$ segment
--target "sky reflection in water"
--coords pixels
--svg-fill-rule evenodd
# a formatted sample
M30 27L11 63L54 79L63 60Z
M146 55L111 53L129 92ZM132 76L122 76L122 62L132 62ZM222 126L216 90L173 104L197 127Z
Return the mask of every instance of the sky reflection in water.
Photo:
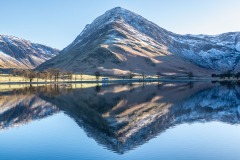
M240 133L239 118L239 96L240 91L238 85L221 84L199 84L180 83L176 84L153 84L142 86L142 84L124 85L113 85L106 87L101 87L81 88L77 89L52 86L5 91L1 92L0 97L1 106L0 119L1 128L0 135L0 158L3 159L237 159L240 155L238 148L240 144L239 137Z

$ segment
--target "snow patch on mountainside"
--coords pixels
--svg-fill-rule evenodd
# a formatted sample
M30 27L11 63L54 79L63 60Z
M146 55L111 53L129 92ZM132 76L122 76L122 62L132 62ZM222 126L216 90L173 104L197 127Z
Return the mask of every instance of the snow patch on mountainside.
M240 50L239 43L236 44L237 38L239 35L238 31L237 33L228 33L217 35L212 36L206 35L172 35L171 37L174 41L172 48L174 48L174 52L179 55L191 60L191 62L192 62L200 66L218 71L223 72L229 70L234 70L238 63L239 63L240 55Z

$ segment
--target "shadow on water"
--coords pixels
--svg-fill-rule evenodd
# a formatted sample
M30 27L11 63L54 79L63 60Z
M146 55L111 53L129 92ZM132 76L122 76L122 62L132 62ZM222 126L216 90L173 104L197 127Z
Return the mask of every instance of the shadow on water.
M0 129L5 129L25 124L29 122L47 117L59 112L63 112L74 120L86 133L100 144L113 151L122 154L141 145L170 128L180 124L186 123L203 122L218 121L234 125L239 124L240 86L238 83L192 83L181 83L129 84L102 86L98 85L94 87L86 88L73 88L74 84L69 86L50 85L38 87L29 87L2 92L0 92Z

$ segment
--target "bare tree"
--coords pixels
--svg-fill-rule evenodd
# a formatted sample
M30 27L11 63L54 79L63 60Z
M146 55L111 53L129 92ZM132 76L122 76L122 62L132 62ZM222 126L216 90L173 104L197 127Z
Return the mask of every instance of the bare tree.
M32 81L36 76L35 72L31 70L23 70L22 74L25 78L29 79L29 82L33 82Z
M127 77L130 79L132 79L134 75L134 73L130 71L127 73Z
M96 77L97 82L98 80L99 82L99 79L100 75L101 75L99 71L97 71L94 73Z
M51 76L49 72L45 71L44 74L45 81L46 83L49 78L51 82Z
M22 75L23 70L21 69L13 69L12 72L13 76L18 76Z
M69 81L71 81L73 76L73 73L70 71L67 72L67 77Z
M81 81L83 80L83 75L84 74L80 73Z
M239 72L235 75L235 76L238 80L240 76L240 72Z
M141 74L142 76L143 81L145 78L145 73L143 71Z
M52 78L54 78L54 81L57 82L58 82L59 77L60 73L60 70L56 68L54 69L55 68L51 68L47 70L48 76L50 79L51 82Z
M192 72L188 72L187 74L190 79L193 78L193 73Z
M66 72L62 72L60 73L61 77L60 75L61 79L63 79L65 81L68 77L68 73Z
M162 73L161 72L157 72L156 74L158 79L159 80L162 75Z
M37 83L39 80L40 76L40 72L36 71L34 72L36 79L37 77Z
M60 73L60 70L58 69L53 69L54 81L57 82L58 82L59 77Z
M53 72L51 68L49 70L48 68L45 72L45 77L46 79L44 80L49 79L51 82L53 77Z
M43 79L43 81L44 79L46 83L47 79L47 72L46 71L44 72L40 72L39 74L39 78Z

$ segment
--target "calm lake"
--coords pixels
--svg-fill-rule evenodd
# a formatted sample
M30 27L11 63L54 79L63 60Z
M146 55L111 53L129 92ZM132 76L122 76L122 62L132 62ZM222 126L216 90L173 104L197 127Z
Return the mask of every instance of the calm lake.
M146 83L97 85L93 84L86 87L80 84L64 85L33 86L23 87L15 87L10 86L0 90L0 160L7 160L94 160L98 159L103 160L144 160L148 159L153 160L165 159L190 160L214 159L223 160L229 159L234 160L239 160L240 154L239 150L240 142L240 85L236 84L222 83L223 84L207 82L205 83Z

